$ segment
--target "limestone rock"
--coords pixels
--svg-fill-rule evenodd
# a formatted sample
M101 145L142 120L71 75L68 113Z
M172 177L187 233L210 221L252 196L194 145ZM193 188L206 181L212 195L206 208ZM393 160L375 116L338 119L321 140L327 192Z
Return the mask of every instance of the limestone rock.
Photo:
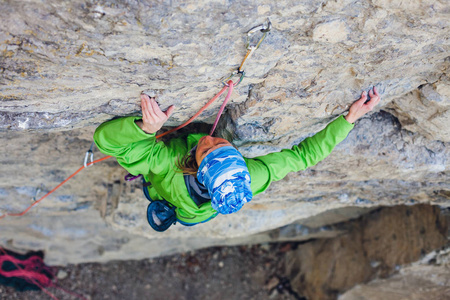
M402 300L417 299L448 299L450 294L450 275L449 268L450 248L444 248L444 250L429 254L425 258L434 257L429 261L422 260L407 266L400 269L398 273L388 278L382 279L377 279L365 284L361 284L356 286L339 297L338 300L390 300L398 299Z
M405 269L399 274L387 279L383 279L377 280L368 284L360 285L342 295L338 300L399 300L422 299L447 299L450 292L449 284L450 273L446 267L430 266L416 266Z
M349 136L328 159L307 171L289 175L256 198L237 214L219 217L208 223L190 228L177 225L162 235L151 231L145 220L146 201L138 183L125 183L122 179L126 172L110 159L84 171L23 217L0 219L0 244L15 249L44 249L49 263L56 264L150 257L209 246L277 240L268 231L339 208L422 203L449 205L448 138L448 6L445 1L352 1L236 1L179 2L33 0L0 2L0 138L4 146L0 155L0 211L22 211L37 197L49 191L81 166L96 126L115 116L139 114L139 92L154 93L163 109L174 103L176 110L166 128L183 123L222 88L221 80L237 68L245 55L246 31L270 18L274 28L245 66L246 78L235 90L217 131L233 140L244 155L253 157L292 146L321 129L330 121L344 112L362 91L376 85L382 94L383 104L359 122ZM221 103L216 103L202 115L192 127L208 130Z
M396 271L399 266L416 261L423 255L446 244L447 238L448 225L445 218L436 207L419 205L410 207L403 206L377 210L354 221L349 232L333 239L322 239L299 245L297 249L288 253L286 257L286 271L292 287L296 293L309 299L336 299L339 294L359 283L365 282L376 276L386 277ZM441 278L433 281L449 283L444 278L449 272L441 269ZM409 295L414 295L409 290L402 288L400 292ZM374 292L371 292L372 297L366 295L366 299L383 299L381 298L373 298Z
M417 132L432 140L450 141L450 86L448 76L444 76L436 82L432 84L425 84L418 89L393 101L390 105L392 113L397 117L401 123L403 128L410 131Z

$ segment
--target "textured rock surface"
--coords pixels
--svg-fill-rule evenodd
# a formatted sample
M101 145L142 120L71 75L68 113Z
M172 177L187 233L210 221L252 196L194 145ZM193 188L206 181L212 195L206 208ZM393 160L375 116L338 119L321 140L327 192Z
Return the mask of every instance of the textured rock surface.
M393 273L398 266L416 261L423 255L446 244L448 228L446 220L437 207L418 205L410 207L403 206L375 211L347 224L351 229L346 233L333 239L321 239L300 245L296 250L286 254L286 263L287 275L290 280L292 287L298 294L309 299L335 299L338 295L356 284L367 281L378 276L385 277Z
M434 299L445 300L450 299L450 251L448 248L438 253L431 253L425 257L432 260L421 261L400 269L399 273L387 279L381 279L375 280L367 284L358 285L342 295L338 300L405 300Z
M393 101L388 105L393 109L389 109L399 120L404 128L409 131L418 132L428 138L434 140L439 140L448 142L450 139L449 133L450 119L449 113L450 101L450 88L448 76L444 75L435 83L422 85L416 90L404 96Z
M78 168L90 143L94 127L113 116L133 114L139 110L137 97L142 90L156 94L162 106L174 104L178 107L167 126L176 126L192 115L221 88L219 81L237 67L243 58L246 30L270 17L274 28L261 47L246 65L247 77L234 93L220 127L220 133L233 139L246 156L256 156L291 146L322 128L332 119L343 112L361 92L376 84L383 93L382 109L360 121L348 137L328 159L308 171L290 175L273 185L238 214L217 218L207 224L189 228L178 225L161 235L150 231L145 219L146 202L137 183L125 184L121 179L125 173L112 159L86 170L24 217L0 220L0 244L17 249L45 249L50 263L60 263L148 257L212 245L265 241L273 239L266 231L334 209L353 206L364 207L427 202L449 206L448 145L450 133L448 123L449 8L445 1L407 1L399 5L394 1L242 1L238 2L218 1L179 3L168 1L145 3L134 1L76 1L0 2L0 114L1 142L5 145L1 154L0 209L4 211L19 211L30 205L30 199L51 189ZM220 104L216 103L198 121L211 124Z
M445 300L450 299L450 273L447 267L425 266L414 266L402 270L400 274L394 276L388 279L377 280L365 285L359 285L339 298L339 300L407 300L434 299Z

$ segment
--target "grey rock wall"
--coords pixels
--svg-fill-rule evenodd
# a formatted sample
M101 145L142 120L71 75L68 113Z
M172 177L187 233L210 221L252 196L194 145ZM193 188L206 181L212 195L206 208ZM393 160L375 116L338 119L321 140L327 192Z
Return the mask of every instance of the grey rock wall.
M176 126L185 121L221 89L220 81L238 67L245 53L245 31L269 18L274 28L246 65L246 78L236 89L219 127L219 133L232 139L246 156L255 156L289 147L316 132L347 109L362 91L376 85L382 93L383 102L377 110L359 122L346 140L324 161L309 170L288 176L257 197L238 214L219 217L209 223L191 228L177 226L162 234L153 233L145 221L146 202L137 183L127 184L121 179L126 173L113 160L102 162L80 174L22 218L0 219L0 244L16 249L45 249L49 262L57 264L148 257L214 245L258 242L272 239L266 231L337 208L422 203L449 205L449 89L448 70L450 55L448 23L450 11L447 1L386 1L219 1L195 2L161 1L53 1L0 2L0 136L4 148L0 155L0 210L19 211L30 205L30 199L51 189L80 167L96 125L115 116L139 113L139 92L154 92L163 108L174 103L177 108L167 126ZM212 123L220 103L216 103L198 119L198 126Z

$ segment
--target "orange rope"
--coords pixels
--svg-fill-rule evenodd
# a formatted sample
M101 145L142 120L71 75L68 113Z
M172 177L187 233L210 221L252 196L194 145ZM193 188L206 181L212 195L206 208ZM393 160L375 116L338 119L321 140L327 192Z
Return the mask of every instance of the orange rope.
M192 117L187 121L181 125L175 128L156 136L156 139L160 138L164 136L180 129L184 127L190 123L196 118L222 94L223 94L225 90L235 84L230 81L229 85L223 87L221 91L217 94L209 101ZM82 166L76 171L57 186L45 195L30 205L30 206L20 213L6 213L0 216L0 220L8 216L22 216L28 212L32 207L36 205L63 185L72 178L85 168L85 166ZM86 164L86 167L90 166L96 163L103 161L112 157L113 156L107 156L100 159L91 162Z
M20 213L7 213L1 216L0 215L0 219L1 219L7 216L21 216L27 213L32 207L36 205L44 199L55 191L69 180L72 178L82 170L86 167L82 166L75 172L57 186L45 195L38 200L33 203L26 209ZM93 164L107 159L113 156L107 156L100 159L94 161L87 164L87 166L89 166Z

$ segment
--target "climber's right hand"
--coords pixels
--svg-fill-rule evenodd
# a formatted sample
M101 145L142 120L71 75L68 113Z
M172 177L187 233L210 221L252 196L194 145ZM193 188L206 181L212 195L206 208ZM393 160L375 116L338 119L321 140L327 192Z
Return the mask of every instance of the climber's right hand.
M348 114L344 117L349 123L353 123L367 113L373 110L373 108L382 100L375 86L373 89L369 91L370 100L368 102L367 94L365 91L362 93L360 99L353 103L350 108Z
M173 105L171 106L164 112L160 109L158 103L156 102L154 97L150 97L145 94L141 94L140 99L141 97L142 120L136 121L136 124L145 132L150 134L158 131L164 124L172 114L175 108Z

